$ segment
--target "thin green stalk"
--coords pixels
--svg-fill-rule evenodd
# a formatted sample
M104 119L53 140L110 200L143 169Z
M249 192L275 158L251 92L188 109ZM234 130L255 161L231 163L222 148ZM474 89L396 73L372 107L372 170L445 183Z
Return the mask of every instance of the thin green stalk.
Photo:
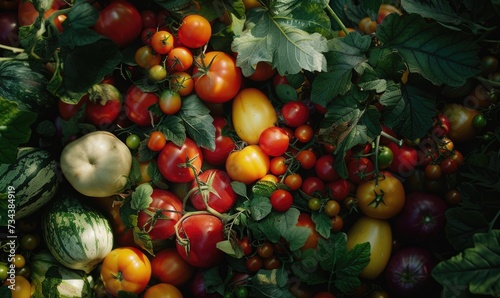
M329 5L328 1L326 0L325 0L326 8L329 14L333 17L336 22L341 28L341 29L347 36L349 33L349 32L346 27L335 12Z

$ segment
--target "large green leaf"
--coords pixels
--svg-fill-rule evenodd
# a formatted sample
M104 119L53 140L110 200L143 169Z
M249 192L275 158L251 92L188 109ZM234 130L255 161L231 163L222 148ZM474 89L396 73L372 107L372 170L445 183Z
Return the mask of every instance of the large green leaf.
M475 294L490 295L497 297L500 292L500 283L498 282L500 278L500 230L493 230L487 233L478 233L473 236L474 246L465 250L459 254L437 264L432 271L432 275L444 288L443 297L456 297L456 287L467 287L471 293Z
M437 23L427 22L419 14L408 14L401 16L397 14L390 14L385 18L383 23L377 26L376 34L382 45L372 50L375 52L389 48L396 51L402 56L409 67L410 72L420 74L435 85L459 86L464 84L468 78L475 76L480 72L478 52L478 48L472 37L461 32L450 30Z
M215 149L215 128L213 124L213 120L209 110L196 95L191 95L183 99L182 107L178 114L178 115L182 120L186 129L187 134L195 141L198 146L213 150Z
M75 1L75 4L67 15L67 19L62 24L64 29L60 37L60 47L66 47L73 48L76 46L82 46L94 43L102 37L94 30L90 29L96 22L99 14L96 8L86 1Z

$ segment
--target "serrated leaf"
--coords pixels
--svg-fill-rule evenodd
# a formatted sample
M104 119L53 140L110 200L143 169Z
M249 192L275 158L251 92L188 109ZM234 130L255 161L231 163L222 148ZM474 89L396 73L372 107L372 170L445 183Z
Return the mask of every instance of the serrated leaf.
M487 233L478 233L473 236L474 246L465 250L459 254L439 263L433 268L432 273L433 278L445 287L448 294L443 297L454 297L450 286L463 285L467 285L471 293L476 294L497 296L500 292L500 283L497 282L500 275L500 230L492 230ZM451 283L452 280L455 284Z
M419 14L406 14L401 16L397 14L390 14L385 18L383 23L377 26L376 34L382 45L372 51L376 51L390 48L397 51L405 60L411 73L418 73L435 85L459 86L464 84L468 78L475 76L480 72L479 59L477 52L478 47L471 36L445 28L437 23L427 23Z
M96 8L89 3L84 1L75 1L74 5L68 14L66 19L62 24L63 30L59 40L61 47L66 47L73 48L77 46L82 46L96 42L102 37L89 27L94 26L98 18L99 14Z
M167 140L172 141L175 145L180 146L183 144L186 138L186 129L183 121L181 118L174 115L169 115L171 116L166 116L162 118L161 122L157 126L157 130L162 132L165 136Z
M237 66L241 67L243 75L248 76L253 73L258 62L262 61L271 63L281 75L298 73L303 70L312 71L322 71L326 70L326 60L323 54L327 49L325 37L318 33L311 33L299 28L299 21L294 21L286 15L274 14L273 10L257 9L249 11L247 17L246 28L241 35L235 37L231 47L234 52L238 52Z
M352 33L343 38L337 38L329 41L328 45L329 50L325 55L328 62L328 68L327 72L319 73L312 83L311 100L312 101L326 107L336 95L343 95L351 89L352 84L351 80L352 76L352 70L359 64L368 60L364 54L370 46L371 40L369 36L363 36L353 31Z
M293 226L289 226L287 230L281 232L285 232L282 235L289 245L289 250L294 251L298 250L303 247L307 240L309 235L309 228L307 227L298 227L294 225ZM330 225L331 227L331 222Z
M134 191L131 196L131 208L138 211L142 210L147 209L152 202L153 200L151 196L153 192L153 189L151 185L147 183L142 183L144 184L139 185Z
M230 183L232 188L235 193L243 197L247 197L247 190L246 186L243 182L235 181L231 181L231 183Z
M140 230L136 225L133 229L133 234L134 242L147 252L152 256L156 255L154 253L153 246L151 238L148 233L145 232Z
M328 216L323 212L315 212L311 214L311 218L315 224L316 228L315 228L318 233L323 237L325 238L329 238L331 231L331 226L332 224L329 216Z
M360 78L358 82L358 87L362 89L363 90L372 90L376 92L377 93L381 93L386 90L387 86L387 83L385 79L382 79L378 77L378 75L372 67L368 66L369 67L364 68L364 71Z
M387 48L386 51L378 51L374 53L381 55L371 55L368 62L372 65L375 71L378 78L400 82L402 76L407 69L401 56L395 52Z
M351 250L349 250L345 259L342 259L342 263L339 262L336 267L337 273L337 278L335 281L335 285L338 289L344 293L349 293L353 291L358 288L361 283L359 276L363 270L368 264L370 261L370 242L366 242L355 245ZM340 264L344 265L343 267L339 266Z
M294 296L289 292L288 287L288 274L286 271L277 269L271 270L263 270L261 269L254 275L250 281L255 289L261 294L257 296L260 297L287 298L293 298Z
M183 98L181 110L177 114L182 120L186 129L187 134L193 139L198 146L213 150L215 149L215 129L212 116L210 115L210 111L197 96L193 94L185 98Z
M256 196L251 199L249 207L249 210L252 218L257 221L261 220L264 218L271 212L272 208L269 198L266 197Z

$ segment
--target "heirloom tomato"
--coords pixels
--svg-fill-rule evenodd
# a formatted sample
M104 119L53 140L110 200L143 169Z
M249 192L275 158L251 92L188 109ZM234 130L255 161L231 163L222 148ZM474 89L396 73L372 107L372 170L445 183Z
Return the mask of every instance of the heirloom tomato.
M95 25L95 31L100 34L109 38L121 48L122 48L130 44L138 38L142 31L142 18L140 13L130 2L123 0L117 0L111 2L99 12L99 16Z
M136 124L140 126L150 126L157 121L157 117L151 112L147 109L152 105L158 103L159 99L155 93L142 91L138 86L132 85L128 90L126 94L125 103L125 108L126 114L129 119Z
M157 279L161 282L170 284L176 286L181 286L185 284L193 277L195 269L183 259L174 247L168 247L170 248L165 248L157 252L151 260L152 276Z
M347 247L350 251L355 245L370 242L370 260L368 264L361 273L360 277L368 279L375 279L383 272L391 256L392 244L392 232L390 224L387 220L371 218L371 217L364 216L357 219L347 232Z
M118 292L123 291L139 294L145 289L151 277L151 265L147 256L139 249L132 247L119 247L111 251L104 259L100 268L100 276L107 291L112 295L116 297L118 296Z
M181 217L182 217L183 205L180 199L173 193L169 191L161 189L154 189L151 195L152 201L149 206L149 207L144 210L139 211L137 221L137 226L141 229L148 233L151 239L167 239L175 234L175 230L174 226Z
M225 118L218 116L214 116L212 122L215 128L215 148L213 151L203 147L201 148L203 156L205 161L212 165L217 166L221 166L225 164L226 160L229 155L235 148L235 144L233 140L229 136L225 135L225 129L227 122Z
M225 171L217 169L208 169L200 174L197 179L193 180L191 187L190 197L189 197L192 204L197 210L206 210L208 206L218 212L223 213L229 211L236 201L237 196L231 185L231 179Z
M359 207L363 214L374 218L383 219L388 219L394 217L403 209L405 202L405 191L403 185L396 177L390 176L386 176L359 184L356 190L356 197L359 202Z
M85 117L86 121L98 127L109 125L119 116L123 103L121 94L117 88L110 84L99 84L92 87L89 96L90 100L87 102L85 110Z
M459 104L446 104L443 110L443 114L449 119L450 123L450 130L448 136L452 141L457 142L465 142L471 140L475 136L476 136L479 130L473 124L473 120L475 116L479 114L479 111L464 106Z
M275 109L266 95L261 91L255 88L244 88L235 97L232 103L232 122L237 135L243 141L251 145L258 144L260 135L266 128L273 127L277 121L277 115Z
M203 157L200 149L192 139L186 138L182 145L178 146L169 140L161 151L158 157L157 162L159 170L162 176L168 181L176 183L190 182L194 180L195 176L200 173L203 162Z
M240 89L242 80L241 68L237 67L235 59L227 53L220 51L210 51L196 58L196 62L193 69L194 89L197 95L204 101L212 103L223 103L233 99Z
M268 173L270 166L270 161L269 156L262 151L258 145L249 145L240 150L231 152L226 161L226 170L230 178L234 180L249 184L263 177Z
M217 243L225 240L224 235L224 225L220 219L212 215L206 214L195 214L187 217L182 220L179 226L179 232L176 243L176 249L184 260L192 266L200 268L208 268L216 265L224 258L225 253L217 248Z
M211 26L208 20L204 17L200 15L192 14L184 17L180 26L177 33L180 42L185 46L191 48L198 48L203 46L208 43L212 33Z

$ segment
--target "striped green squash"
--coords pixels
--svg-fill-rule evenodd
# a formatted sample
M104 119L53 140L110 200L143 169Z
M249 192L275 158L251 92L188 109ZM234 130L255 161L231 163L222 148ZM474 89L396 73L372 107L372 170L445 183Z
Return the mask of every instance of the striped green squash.
M59 181L56 161L54 156L44 149L31 147L25 147L19 149L16 162L11 164L0 164L0 193L7 193L10 187L14 188L12 192L15 196L16 200L16 219L21 219L34 213L51 200L57 192L59 187Z
M44 240L49 250L56 260L65 266L72 269L82 270L87 273L93 270L113 248L113 236L111 227L106 217L98 210L82 202L83 197L73 190L68 192L66 189L61 189L56 197L50 204L42 217L42 230Z
M93 289L94 283L92 275L87 275L84 271L71 269L68 268L59 263L48 251L41 251L33 255L30 260L31 296L33 298L60 297L89 298L93 297Z

